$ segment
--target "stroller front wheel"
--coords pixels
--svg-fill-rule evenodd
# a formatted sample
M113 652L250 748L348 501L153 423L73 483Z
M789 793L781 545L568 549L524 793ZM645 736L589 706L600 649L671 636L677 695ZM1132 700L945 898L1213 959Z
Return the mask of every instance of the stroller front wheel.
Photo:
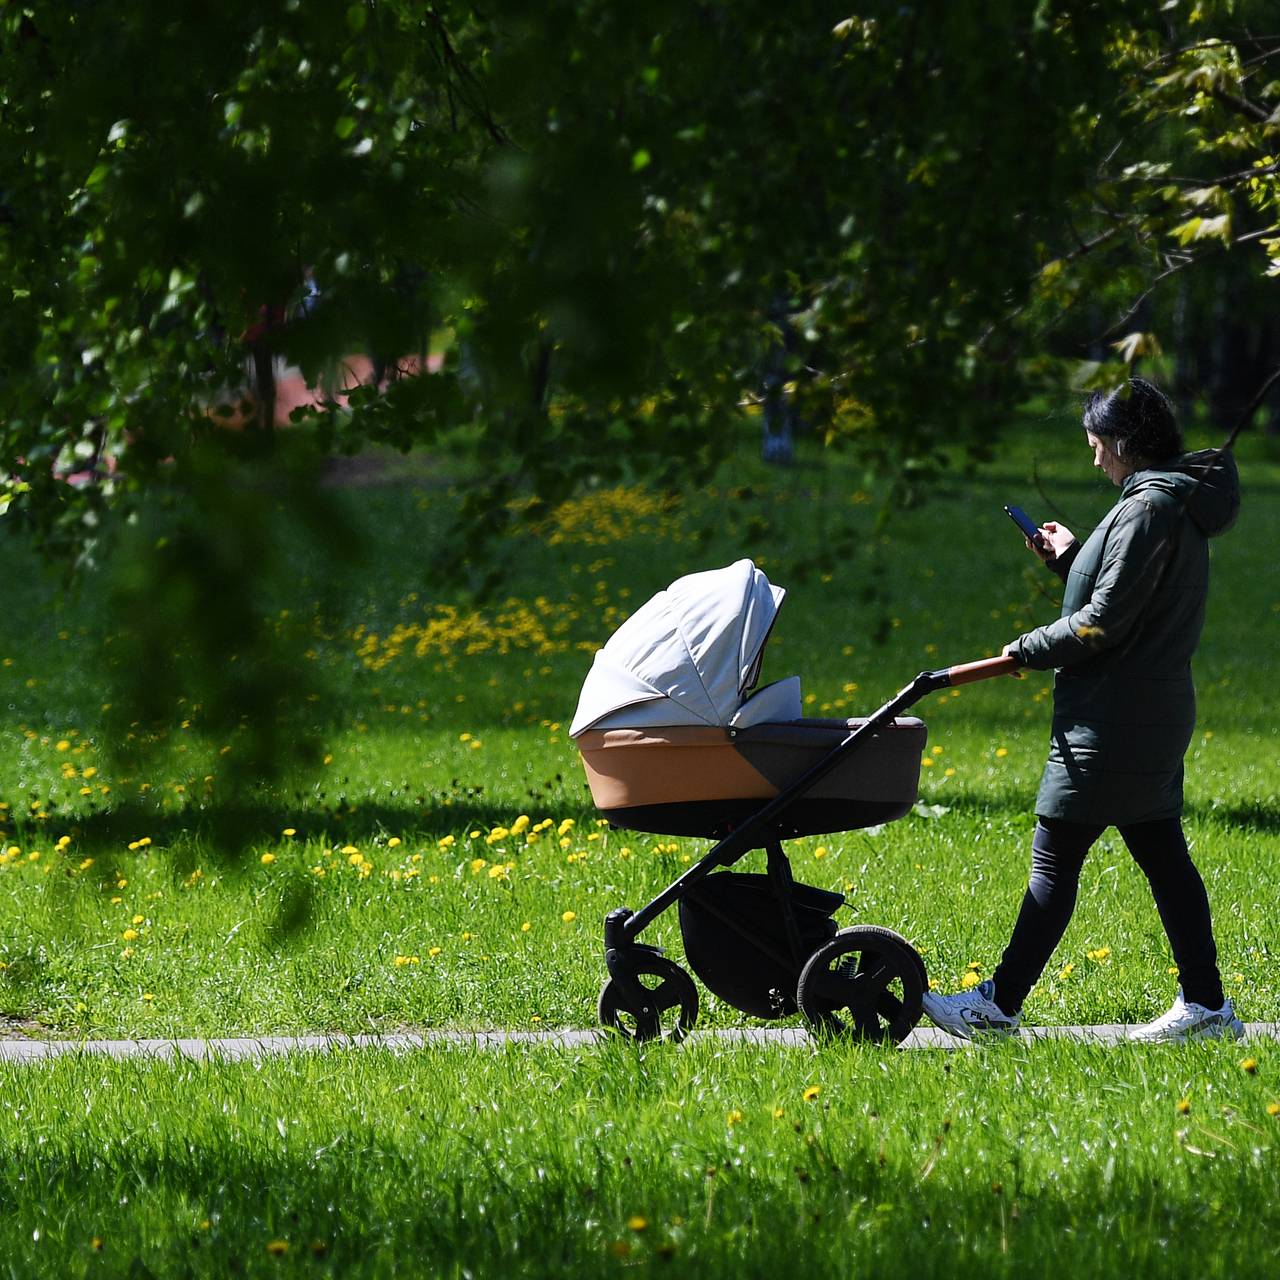
M815 1035L846 1035L875 1042L902 1043L922 1014L922 997L928 981L922 958L906 939L890 929L877 926L855 926L843 930L812 954L802 970L797 987L797 1003Z
M682 1040L695 1023L698 1015L698 994L692 979L681 967L663 956L651 953L641 953L628 963L630 994L625 991L623 984L613 978L606 981L600 993L597 1009L599 1020L604 1027L627 1039L639 1042L661 1038L674 1042Z

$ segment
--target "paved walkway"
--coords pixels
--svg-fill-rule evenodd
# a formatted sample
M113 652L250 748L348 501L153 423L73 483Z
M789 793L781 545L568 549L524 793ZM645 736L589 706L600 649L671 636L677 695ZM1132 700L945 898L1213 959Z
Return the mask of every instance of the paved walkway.
M378 1049L401 1053L430 1048L493 1050L513 1045L550 1045L565 1048L587 1047L598 1042L602 1032L595 1030L464 1032L440 1030L409 1034L268 1036L253 1038L115 1040L41 1040L13 1039L0 1042L0 1063L39 1063L65 1056L201 1060L244 1060L297 1053L360 1049ZM813 1043L803 1027L711 1030L692 1033L691 1040L801 1046ZM1065 1039L1103 1044L1123 1042L1126 1029L1123 1025L1111 1025L1028 1028L1021 1033L1023 1039ZM903 1043L903 1049L954 1049L972 1047L932 1027L917 1027ZM1247 1040L1280 1040L1280 1022L1247 1024Z

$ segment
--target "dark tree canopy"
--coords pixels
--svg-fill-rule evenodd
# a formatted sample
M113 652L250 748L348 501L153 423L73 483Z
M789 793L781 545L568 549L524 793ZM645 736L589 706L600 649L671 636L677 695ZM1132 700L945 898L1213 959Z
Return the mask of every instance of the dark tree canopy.
M205 668L263 632L252 587L268 559L243 469L377 443L443 448L481 463L465 513L472 535L499 528L515 492L555 501L587 477L697 469L728 448L786 322L785 371L806 416L882 470L887 491L957 442L981 449L1036 378L1066 379L1064 362L1106 352L1116 370L1158 350L1162 280L1202 261L1230 260L1230 278L1260 290L1277 247L1276 122L1280 85L1265 74L1280 43L1249 34L1268 8L1248 1L1159 6L1102 0L870 3L857 13L816 1L621 5L584 0L410 3L400 0L229 0L217 6L33 0L0 6L0 368L3 377L4 507L66 561L113 541L125 602L163 597L178 634L199 632L213 602L236 596L234 625L202 642ZM391 358L442 350L438 372L390 380L311 411L285 447L272 429L271 370L283 359L315 379L352 351ZM254 373L260 391L244 432L220 430ZM288 471L300 511L332 533L303 472ZM147 685L156 706L184 679L174 672ZM227 714L257 694L230 682ZM142 639L143 659L164 667L163 655Z

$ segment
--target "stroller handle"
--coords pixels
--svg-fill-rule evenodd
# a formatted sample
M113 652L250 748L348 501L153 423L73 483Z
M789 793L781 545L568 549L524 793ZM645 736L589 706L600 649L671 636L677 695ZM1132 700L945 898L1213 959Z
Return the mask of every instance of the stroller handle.
M955 686L1006 675L1020 675L1020 664L1014 656L1001 656L971 662L951 667L946 672L948 685Z

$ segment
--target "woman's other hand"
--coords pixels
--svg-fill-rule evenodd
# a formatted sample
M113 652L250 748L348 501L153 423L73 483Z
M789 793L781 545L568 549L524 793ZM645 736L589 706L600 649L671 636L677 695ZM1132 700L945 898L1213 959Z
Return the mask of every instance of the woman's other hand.
M1040 545L1026 538L1026 546L1043 561L1055 558L1068 549L1075 540L1075 536L1067 527L1049 520L1039 530L1042 541Z

